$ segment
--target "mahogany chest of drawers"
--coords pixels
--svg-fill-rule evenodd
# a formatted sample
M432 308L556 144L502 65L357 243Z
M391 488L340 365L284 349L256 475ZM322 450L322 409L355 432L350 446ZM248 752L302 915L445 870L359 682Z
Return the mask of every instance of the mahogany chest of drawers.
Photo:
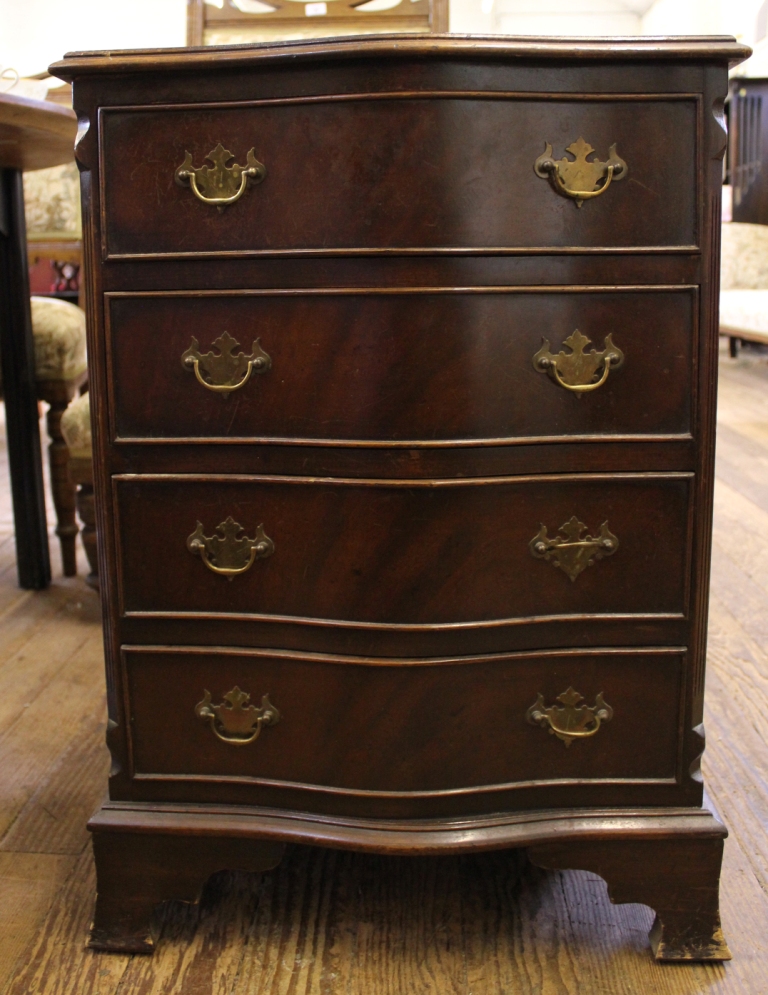
M86 236L92 403L112 756L109 799L92 820L99 892L91 943L103 949L149 951L152 908L167 898L194 899L210 872L274 867L287 841L407 854L524 847L541 867L591 869L607 879L613 900L646 903L658 912L650 940L660 960L728 958L719 924L718 880L725 829L706 802L699 773L713 475L720 206L727 66L747 53L731 39L579 41L393 36L226 49L73 55L51 69L74 84Z

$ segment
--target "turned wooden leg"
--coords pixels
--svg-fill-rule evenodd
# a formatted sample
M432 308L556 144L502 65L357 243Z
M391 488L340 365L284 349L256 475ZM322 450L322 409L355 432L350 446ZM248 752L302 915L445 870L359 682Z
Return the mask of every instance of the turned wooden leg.
M731 358L738 358L738 350L739 340L734 336L729 336L729 354Z
M285 847L283 843L235 838L182 836L163 834L94 831L93 844L97 875L97 898L89 945L93 949L117 952L152 953L155 941L152 928L153 911L161 903L170 899L197 903L205 883L212 874L222 870L264 871L274 868L281 860Z
M77 503L78 515L82 523L81 538L89 564L90 572L86 582L93 587L98 587L98 563L96 541L94 494L92 485L83 484L79 486L77 493Z
M641 903L656 911L656 918L649 936L655 959L663 961L719 961L731 959L731 955L722 933L719 912L719 880L724 838L696 837L689 838L580 840L530 847L527 854L534 864L547 869L580 869L594 872L607 881L609 896L614 903Z
M87 578L87 584L98 589L98 564L96 540L95 515L92 460L88 458L70 458L68 467L70 479L77 488L76 502L78 516L82 524L80 535L87 557L91 572Z
M79 531L76 520L76 500L75 487L70 479L68 471L69 452L60 430L61 417L70 401L77 391L79 380L69 381L48 381L38 384L38 395L48 403L47 430L51 441L48 447L52 496L57 518L56 531L61 547L63 570L65 576L74 576L76 572L76 538Z

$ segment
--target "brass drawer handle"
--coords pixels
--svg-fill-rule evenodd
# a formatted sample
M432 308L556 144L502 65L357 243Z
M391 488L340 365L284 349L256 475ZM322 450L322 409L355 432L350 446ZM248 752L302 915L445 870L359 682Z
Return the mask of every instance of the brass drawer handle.
M245 529L230 516L217 526L213 536L204 536L202 523L197 521L195 530L187 539L187 548L194 555L199 555L208 569L217 574L232 578L249 570L257 558L266 558L272 555L275 549L274 543L266 534L261 523L257 528L253 539L241 534Z
M587 157L595 151L582 137L567 147L565 151L574 156L573 160L566 158L554 161L552 145L545 142L545 152L535 160L534 167L537 177L550 178L557 192L575 201L577 207L581 208L584 201L604 194L613 180L619 181L626 177L628 170L626 162L618 156L615 143L610 147L608 158L604 163L597 159L589 161Z
M556 383L568 390L576 393L578 398L583 393L595 390L604 384L610 371L621 366L624 360L624 354L613 342L611 333L605 337L603 351L594 350L584 351L592 341L577 329L563 343L571 352L561 350L557 355L550 352L550 341L544 337L542 346L532 359L534 368L539 372L548 374Z
M232 392L245 386L254 371L258 373L266 373L272 365L270 356L261 348L260 339L253 340L251 355L233 351L241 344L226 331L213 342L213 346L219 350L218 354L211 351L201 354L198 340L193 335L190 347L182 354L181 361L186 370L193 371L198 382L207 389L221 394L226 398Z
M227 166L228 162L234 158L234 154L226 150L220 143L205 158L213 163L213 167L205 165L198 168L193 167L192 154L186 150L184 162L175 170L175 182L181 186L189 186L197 199L206 204L221 208L234 203L242 197L249 182L258 183L266 177L266 167L255 158L253 147L247 154L245 167L237 164Z
M527 711L526 716L528 722L546 728L569 748L574 739L588 738L596 734L602 723L610 721L613 716L613 709L605 701L602 693L597 694L593 707L578 704L583 700L583 696L570 687L555 699L562 704L559 708L556 704L546 708L543 695L538 693L536 701Z
M601 558L613 555L619 547L618 538L609 530L607 521L603 523L597 536L583 535L587 528L575 515L558 529L564 535L548 536L547 527L542 524L539 531L529 543L529 548L533 556L552 562L553 566L561 569L574 581L581 572Z
M272 726L278 723L281 717L279 710L272 705L267 694L262 697L260 708L249 704L250 696L236 686L224 695L222 704L212 705L209 691L205 690L203 699L195 706L195 715L203 721L209 722L214 733L221 741L233 745L246 745L257 739L263 726Z

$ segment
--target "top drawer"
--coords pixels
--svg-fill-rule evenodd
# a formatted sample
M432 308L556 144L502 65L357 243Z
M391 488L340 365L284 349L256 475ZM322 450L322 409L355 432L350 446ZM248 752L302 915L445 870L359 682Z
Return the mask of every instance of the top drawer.
M394 94L277 99L236 104L101 109L102 233L104 257L358 253L546 251L694 247L697 242L696 144L698 103L695 95L589 96L443 93L429 96ZM581 169L562 167L559 184L573 191L607 188L581 202L558 190L553 174L539 176L533 167L549 143L554 161L582 159ZM200 201L187 179L176 177L179 167L216 169L206 157L220 145L234 157L218 154L219 172L195 175L199 195L211 199L242 196L225 207ZM607 162L612 145L625 165L606 188L606 176L593 178L589 162ZM228 178L224 168L255 161L267 170L253 182L236 171ZM581 138L596 150L585 154L583 143L568 155L565 151Z

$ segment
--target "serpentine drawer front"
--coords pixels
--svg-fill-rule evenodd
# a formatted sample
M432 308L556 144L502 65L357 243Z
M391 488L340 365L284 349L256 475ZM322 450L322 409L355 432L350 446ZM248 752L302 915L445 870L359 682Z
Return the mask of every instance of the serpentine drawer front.
M475 289L471 292L312 291L117 295L108 299L113 400L113 431L118 439L237 439L405 442L427 445L522 438L685 436L690 430L697 288L640 288L619 293L609 289L560 292Z
M463 791L462 808L474 812L499 804L500 794L516 808L515 792L550 792L548 804L558 805L560 793L569 799L575 783L586 782L596 798L609 782L627 793L665 800L679 791L679 718L683 654L679 649L525 654L457 660L386 660L194 649L125 647L124 654L131 725L133 788L137 796L153 797L160 784L173 785L174 796L191 801L236 801L271 805L290 795L302 796L301 807L317 811L337 807L342 798L361 813L367 796L374 810L415 815L451 810L451 792ZM259 713L265 696L277 719L262 726ZM539 697L550 714L539 723L531 718Z
M431 99L392 95L390 99L370 99L363 95L330 95L320 100L265 101L202 109L104 109L102 140L105 250L108 256L306 252L446 248L607 246L694 246L697 242L695 157L697 100L674 95L640 98L630 93L579 101L488 94L486 99L446 95ZM575 199L585 183L570 179L567 166L546 170L545 162L576 162L575 174L591 174L590 161L608 162L614 144L624 164L604 193L586 203ZM213 172L221 182L209 195L230 197L230 205L205 203L189 185L191 168ZM265 175L252 185L241 174L251 148ZM606 183L603 167L588 186L599 189Z
M605 875L615 900L646 904L659 914L650 939L660 960L727 959L716 900L725 828L704 801L701 772L718 339L718 254L728 65L748 54L731 39L564 40L399 35L185 50L75 54L53 69L73 83L83 190L90 385L109 705L110 797L91 821L99 891L90 945L123 953L151 951L153 907L162 900L194 897L216 870L270 870L286 841L408 855L522 847L542 867L588 869Z
M621 613L683 615L686 611L686 577L689 567L690 475L641 474L609 477L591 475L453 482L373 482L285 479L122 479L116 482L124 612L242 615L345 620L393 625L456 624L495 619ZM233 572L222 576L216 565Z

